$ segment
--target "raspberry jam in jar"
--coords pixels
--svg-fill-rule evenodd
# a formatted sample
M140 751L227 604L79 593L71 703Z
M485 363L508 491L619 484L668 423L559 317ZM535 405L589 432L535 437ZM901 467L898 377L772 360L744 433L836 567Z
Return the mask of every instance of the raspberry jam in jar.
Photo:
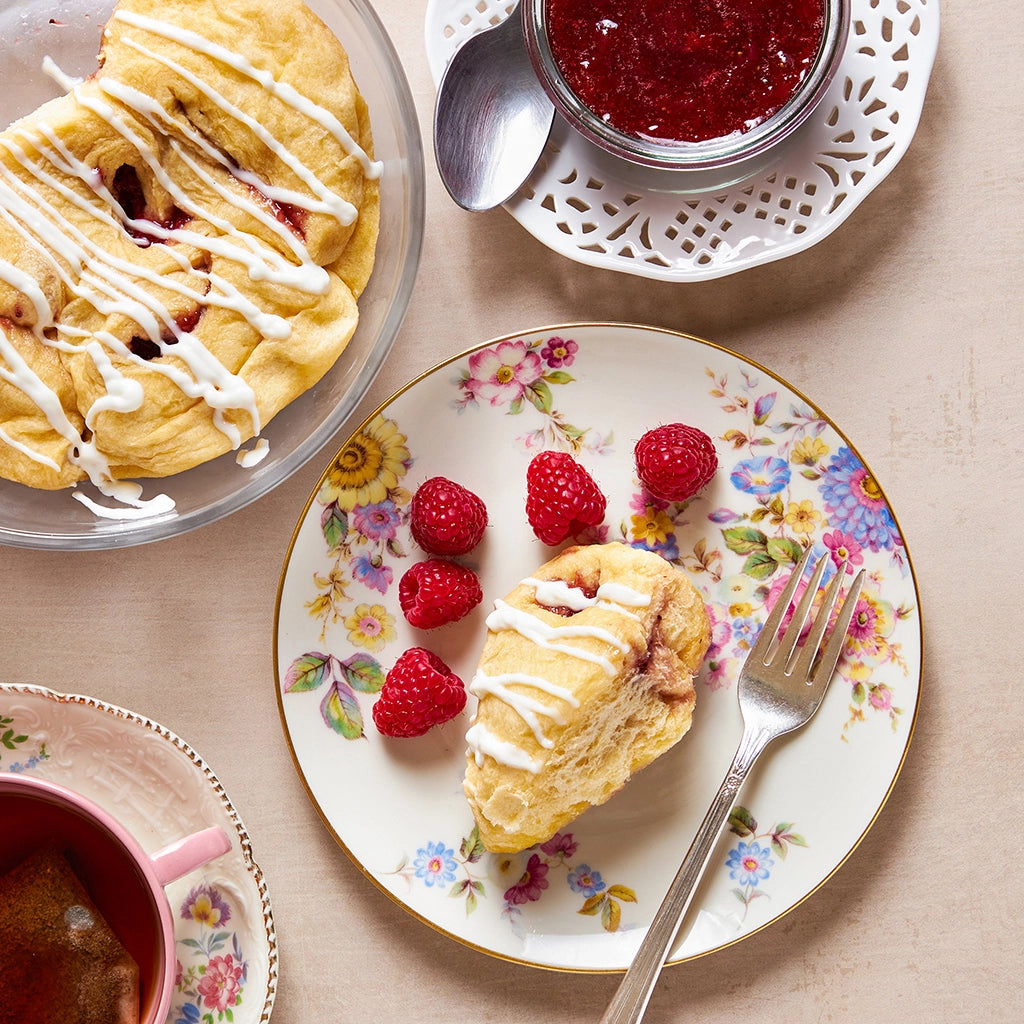
M821 43L824 24L824 0L548 0L548 38L554 60L572 91L596 114L626 134L681 141L698 141L748 131L781 108L793 95L813 63Z
M796 128L820 99L832 79L845 45L849 22L848 0L523 0L524 35L538 75L561 114L594 142L637 162L663 166L723 165L773 144Z

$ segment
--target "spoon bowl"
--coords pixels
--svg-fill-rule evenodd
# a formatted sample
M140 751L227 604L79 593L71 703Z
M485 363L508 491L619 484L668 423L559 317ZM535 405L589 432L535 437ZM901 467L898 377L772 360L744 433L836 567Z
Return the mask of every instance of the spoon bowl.
M556 110L537 77L525 44L521 13L517 7L502 23L472 36L455 52L439 83L434 120L435 157L442 181L455 202L465 210L482 211L498 207L513 196L532 172L546 144Z

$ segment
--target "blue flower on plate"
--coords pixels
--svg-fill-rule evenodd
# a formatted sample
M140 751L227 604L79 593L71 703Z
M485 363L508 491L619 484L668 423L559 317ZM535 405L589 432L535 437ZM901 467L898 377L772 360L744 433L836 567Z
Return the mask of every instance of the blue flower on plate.
M367 586L382 593L386 594L393 581L393 571L391 567L383 563L380 559L363 553L352 560L351 567L354 578L361 581Z
M743 616L732 619L731 632L732 639L736 646L746 649L752 646L756 640L761 628L761 624L751 616Z
M737 463L730 476L731 483L740 491L758 496L766 496L778 493L785 489L790 480L791 472L786 461L776 457L765 456L743 460Z
M774 861L770 855L770 847L763 847L759 842L755 841L749 844L742 842L738 843L737 847L729 852L726 864L730 871L730 877L743 886L755 886L769 877L770 870L774 865Z
M457 865L454 856L454 850L446 847L443 842L428 842L426 846L417 850L414 865L416 877L423 880L428 887L450 884L454 882Z
M606 885L599 872L591 870L587 864L580 864L571 871L568 876L568 884L573 891L581 894L588 898L605 889Z
M902 543L897 527L880 488L865 467L849 448L841 447L826 468L820 487L823 504L829 515L829 524L846 532L860 545L874 551L888 550Z

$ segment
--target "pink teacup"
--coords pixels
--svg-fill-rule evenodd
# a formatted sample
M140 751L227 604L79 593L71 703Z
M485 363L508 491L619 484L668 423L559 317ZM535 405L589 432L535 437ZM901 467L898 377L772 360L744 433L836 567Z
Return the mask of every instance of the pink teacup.
M164 887L183 875L229 851L232 843L225 831L216 825L189 835L149 855L119 821L90 800L61 785L28 775L0 773L0 874L7 872L41 847L51 843L64 853L102 915L140 968L140 1024L164 1024L172 998L176 958L173 918Z

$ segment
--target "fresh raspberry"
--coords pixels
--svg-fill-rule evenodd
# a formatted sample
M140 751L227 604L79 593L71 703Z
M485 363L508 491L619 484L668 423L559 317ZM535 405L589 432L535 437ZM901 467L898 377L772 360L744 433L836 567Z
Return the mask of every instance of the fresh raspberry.
M467 700L464 683L436 654L424 648L415 647L404 652L386 676L385 683L372 709L372 716L378 731L385 735L399 737L409 737L422 735L435 725L448 721L462 711Z
M589 473L569 454L563 452L545 451L534 457L527 470L527 488L526 511L528 519L537 537L544 543L551 546L557 545L570 536L574 537L587 528L600 525L604 517L607 503L605 497Z
M461 619L482 601L482 590L476 573L468 567L440 559L430 559L412 564L399 581L398 595L400 607L410 624L418 628L431 629Z
M427 553L443 555L459 555L467 553L481 541L487 522L487 511L484 503L477 495L455 482L437 475L425 481L417 490L412 499L410 527L414 541Z
M706 486L714 476L718 465L717 453L710 437L700 429L679 423L660 426L646 432L635 446L635 462L638 475L643 486L653 495L664 500L682 502L690 499Z

